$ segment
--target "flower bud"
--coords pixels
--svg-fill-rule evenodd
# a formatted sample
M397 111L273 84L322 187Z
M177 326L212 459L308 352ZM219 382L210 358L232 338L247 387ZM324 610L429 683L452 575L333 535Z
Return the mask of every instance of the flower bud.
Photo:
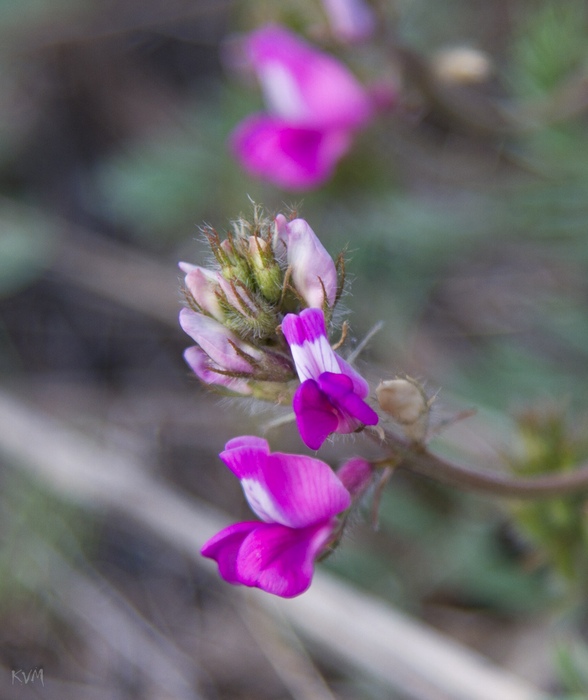
M188 309L182 309L180 313L180 324L182 328L198 345L221 371L239 376L252 375L256 367L258 367L263 357L263 353L257 348L243 341L231 331L215 320L204 315Z
M224 325L214 319L184 307L180 313L180 326L197 344L196 349L204 354L188 349L185 355L186 361L204 383L221 385L239 393L252 394L253 384L244 385L236 382L223 381L222 377L260 382L288 382L294 378L294 369L290 360L283 355L265 347L261 347L244 340Z
M292 283L298 293L309 307L324 309L325 305L332 309L337 298L338 282L337 270L333 260L311 228L305 220L299 218L289 222L280 214L276 217L275 224L274 249L279 258L285 249L287 262L291 270L291 277Z
M230 281L238 281L249 287L252 281L251 276L251 272L247 261L244 256L240 255L234 240L230 237L220 242L219 248L221 271L224 278Z
M362 458L357 457L349 460L337 470L338 477L354 499L361 496L369 486L372 480L373 472L371 463Z
M434 58L433 69L438 78L445 83L460 85L468 85L482 83L490 78L494 70L491 60L488 55L481 51L467 46L457 46L439 51Z
M404 379L399 378L392 380L382 381L375 390L380 408L393 418L397 423L401 425L405 434L410 440L420 443L424 441L427 432L430 403L422 387L415 381L409 378Z
M186 273L185 280L186 289L195 305L197 310L222 322L224 318L224 314L218 296L219 291L218 274L201 267L180 261L179 266L182 271Z
M275 258L273 251L268 241L258 236L248 236L249 248L249 255L248 259L256 282L259 289L264 298L273 303L277 303L280 300L282 292L283 274L281 269Z
M229 281L219 275L218 280L220 291L221 305L225 313L223 322L225 326L245 339L258 339L270 337L274 334L278 323L278 319L270 304L263 299L257 294L247 289L242 283Z
M232 377L223 373L225 370L214 362L199 346L193 346L186 349L184 353L184 359L194 373L204 384L225 389L233 393L248 396L252 395L253 391L250 381L242 378Z

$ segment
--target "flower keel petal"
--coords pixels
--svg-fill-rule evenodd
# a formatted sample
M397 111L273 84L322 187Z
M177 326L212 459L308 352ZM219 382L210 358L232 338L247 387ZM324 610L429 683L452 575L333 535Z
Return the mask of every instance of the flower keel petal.
M237 523L226 528L221 531L205 543L201 550L201 554L206 557L216 560L219 568L219 572L222 578L231 584L243 583L240 578L237 572L237 560L239 551L245 539L255 528L259 527L260 523L253 521Z
M327 437L338 428L339 421L336 409L320 389L316 381L309 379L301 384L294 395L293 404L297 424L302 440L311 449L319 449Z
M309 587L313 574L314 560L328 541L334 528L330 523L322 524L317 526L301 529L292 529L276 524L262 524L247 536L239 550L236 563L237 576L240 582L248 586L254 586L273 594L287 598L293 597L302 593Z
M331 402L344 412L361 423L368 425L375 425L378 421L378 414L355 393L352 379L346 375L326 372L318 378L318 385Z

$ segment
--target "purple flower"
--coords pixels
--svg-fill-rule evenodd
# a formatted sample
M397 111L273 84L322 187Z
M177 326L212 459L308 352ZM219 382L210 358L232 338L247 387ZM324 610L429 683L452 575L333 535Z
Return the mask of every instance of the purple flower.
M351 496L330 467L322 461L306 456L270 452L268 442L258 437L245 436L229 441L220 457L240 480L249 505L261 520L236 523L224 529L208 541L201 550L202 554L217 561L220 575L230 583L256 587L279 596L287 598L301 594L309 587L313 573L314 561L326 548L336 534L338 527L336 516L351 505Z
M249 395L252 391L244 375L252 375L256 364L263 358L261 351L245 342L213 318L185 308L180 311L180 324L183 330L195 340L197 345L187 349L184 354L185 360L197 376L205 383L225 387L234 392Z
M231 137L231 147L236 157L250 174L260 179L264 179L284 189L300 191L317 187L331 178L338 162L349 150L353 135L348 131L300 127L293 126L278 118L263 114L257 114L247 118L236 128Z
M333 351L327 338L323 313L318 309L310 308L302 311L299 315L287 314L282 323L282 330L289 345L301 384L294 395L293 406L300 435L307 446L312 449L319 449L326 438L333 432L346 434L353 432L364 425L375 425L378 421L378 415L364 400L369 392L369 385L353 368Z
M232 150L247 171L286 189L302 190L318 186L330 177L338 161L350 148L355 131L363 126L372 118L374 109L368 94L345 66L332 57L312 47L294 34L277 25L268 25L251 34L242 45L242 63L254 70L259 80L269 112L251 115L238 126L231 138Z
M289 222L281 213L276 218L276 233L274 243L276 254L280 257L284 250L286 251L286 260L291 272L291 279L295 288L309 307L324 308L325 303L332 308L335 303L338 285L338 279L336 267L331 257L306 221L299 218Z

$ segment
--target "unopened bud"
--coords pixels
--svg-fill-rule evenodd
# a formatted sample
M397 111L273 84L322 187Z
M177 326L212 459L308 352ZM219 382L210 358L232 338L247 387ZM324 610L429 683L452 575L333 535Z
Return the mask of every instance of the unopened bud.
M241 283L230 282L219 276L219 287L221 291L222 307L225 314L223 323L226 327L235 332L241 337L248 340L264 338L273 335L278 324L278 319L269 303L258 295L250 291Z
M220 261L222 275L227 280L240 282L247 286L251 285L251 272L248 264L244 257L238 251L233 239L227 238L222 241L219 246L222 257Z
M373 470L371 463L362 458L357 457L349 460L337 470L337 475L343 484L354 498L360 497L372 482Z
M245 378L230 376L230 374L225 374L225 369L212 361L209 355L198 346L192 346L187 349L184 354L184 359L199 379L205 384L222 392L226 391L232 394L238 394L242 396L251 396L253 391L250 382Z
M311 228L305 220L299 218L288 222L283 215L279 214L275 220L274 248L278 256L282 255L285 248L287 263L291 271L291 282L299 296L303 299L307 306L322 309L326 306L332 308L336 302L338 287L338 277L336 265L331 257Z
M380 408L393 418L402 428L407 437L415 442L423 442L426 436L430 407L430 403L422 387L415 381L409 378L404 379L399 378L392 380L382 381L375 390Z
M213 272L204 268L187 263L181 262L178 266L186 273L185 280L185 287L190 305L194 309L214 318L222 323L224 318L224 314L219 301L218 294L219 287L218 280L218 273Z
M251 267L254 278L260 291L264 298L273 303L277 303L280 299L282 292L283 274L279 265L276 260L271 246L268 241L258 236L251 236L248 238L249 244L249 263Z

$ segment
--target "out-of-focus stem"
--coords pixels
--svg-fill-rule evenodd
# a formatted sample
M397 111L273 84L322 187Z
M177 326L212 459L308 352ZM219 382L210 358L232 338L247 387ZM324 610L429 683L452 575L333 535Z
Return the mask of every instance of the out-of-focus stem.
M403 469L461 489L499 496L521 499L544 499L563 496L583 491L588 491L588 464L580 464L576 469L562 473L520 478L480 470L452 462L428 451L424 446L411 444L389 431L383 431L385 437L382 442L382 433L367 428L367 433L384 447L391 448L390 460L397 461L397 469ZM389 460L382 460L383 465Z

